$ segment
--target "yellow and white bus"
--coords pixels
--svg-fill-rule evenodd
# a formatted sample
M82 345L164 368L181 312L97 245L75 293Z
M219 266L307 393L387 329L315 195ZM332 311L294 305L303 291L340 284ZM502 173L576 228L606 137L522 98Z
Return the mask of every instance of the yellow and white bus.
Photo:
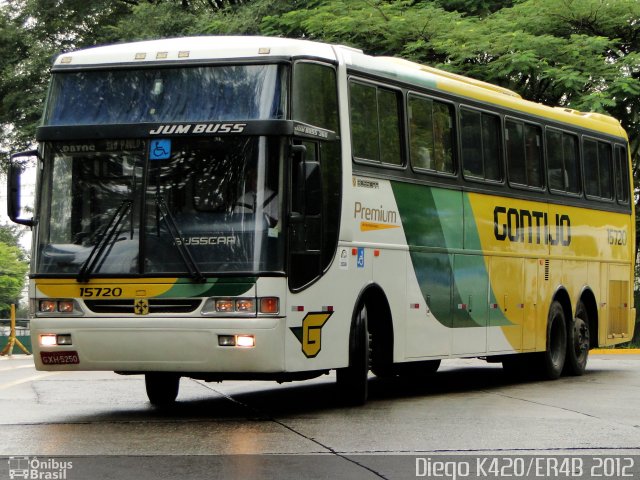
M370 57L355 49L300 40L257 37L198 37L151 41L93 48L60 55L55 61L42 124L37 130L38 150L14 155L8 209L13 220L33 226L34 244L30 276L31 326L36 365L39 370L107 370L125 374L144 374L150 403L162 406L176 401L181 376L217 382L228 379L297 380L337 371L337 385L347 402L365 402L369 370L380 376L417 376L437 370L442 358L477 357L504 364L507 369L537 370L549 378L584 373L590 348L630 341L633 333L634 211L627 135L613 117L533 104L508 90L399 59ZM19 166L27 155L38 156L37 199L33 218L22 216Z

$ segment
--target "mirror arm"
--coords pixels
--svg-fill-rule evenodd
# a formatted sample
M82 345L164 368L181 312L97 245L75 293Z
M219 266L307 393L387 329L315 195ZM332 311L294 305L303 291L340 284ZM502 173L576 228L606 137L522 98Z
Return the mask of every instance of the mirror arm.
M35 225L34 219L23 219L18 217L20 206L20 177L22 172L21 167L15 164L14 159L21 157L35 157L40 158L38 150L31 150L11 155L8 173L7 190L7 213L10 219L15 223L31 227Z

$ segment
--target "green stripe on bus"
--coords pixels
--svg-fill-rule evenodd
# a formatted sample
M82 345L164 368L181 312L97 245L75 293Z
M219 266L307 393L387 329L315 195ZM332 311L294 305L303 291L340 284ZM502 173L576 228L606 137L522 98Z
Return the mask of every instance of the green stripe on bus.
M489 278L484 257L476 253L480 249L480 241L474 219L469 217L470 208L468 197L459 191L397 182L391 182L408 245L412 264L423 296L434 316L442 325L453 328L485 327L489 324L489 302L496 303L494 294L489 285ZM509 325L513 324L498 309L491 316L491 326ZM463 254L463 249L476 251L473 254Z
M253 288L256 282L256 278L239 278L237 279L208 279L206 283L194 283L189 279L188 283L182 283L180 279L171 289L159 296L159 298L171 298L180 297L184 298L193 297L211 297L238 296L243 294Z

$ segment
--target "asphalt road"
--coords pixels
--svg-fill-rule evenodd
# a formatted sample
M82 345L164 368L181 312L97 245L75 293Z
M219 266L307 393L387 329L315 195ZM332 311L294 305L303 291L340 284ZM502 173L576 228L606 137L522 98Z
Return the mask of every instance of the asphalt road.
M209 384L183 378L177 405L171 410L157 410L147 402L143 377L124 377L108 372L53 373L36 371L29 357L0 358L0 458L0 480L8 477L9 469L22 457L50 475L63 464L47 463L48 459L71 459L76 469L65 471L65 479L94 478L219 478L437 478L425 475L430 459L464 455L474 459L494 456L541 457L640 455L640 355L591 355L587 374L581 377L564 377L556 381L514 380L504 374L501 367L478 360L445 360L437 375L413 382L370 379L370 399L364 407L343 407L336 398L333 374L310 381L278 385L273 382L230 382ZM634 478L640 478L640 456L634 459Z

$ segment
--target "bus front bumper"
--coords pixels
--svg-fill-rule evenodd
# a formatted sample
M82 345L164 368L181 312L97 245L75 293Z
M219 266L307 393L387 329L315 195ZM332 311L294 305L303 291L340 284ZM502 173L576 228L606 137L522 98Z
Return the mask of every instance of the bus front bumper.
M128 372L240 372L268 373L284 371L285 318L159 318L147 317L143 319L121 318L92 319L90 328L85 318L34 318L31 322L32 341L35 365L38 370L55 371L75 371L94 370Z

